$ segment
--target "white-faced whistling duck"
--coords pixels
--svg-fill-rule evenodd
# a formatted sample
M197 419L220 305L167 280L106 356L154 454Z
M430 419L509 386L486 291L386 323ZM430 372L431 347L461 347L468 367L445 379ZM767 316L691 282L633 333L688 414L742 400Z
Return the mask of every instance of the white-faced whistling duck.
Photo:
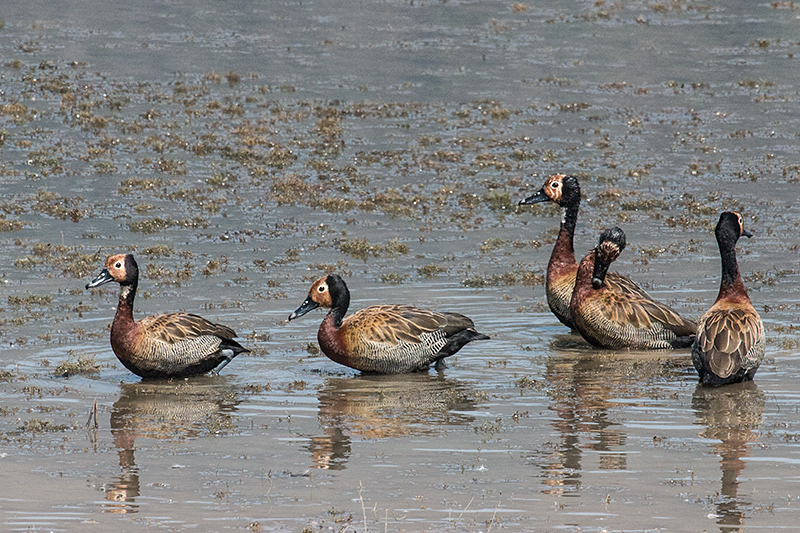
M133 315L133 306L138 283L138 266L132 254L119 254L108 258L102 271L85 288L94 288L110 282L117 282L120 286L119 303L111 328L111 346L116 356L126 368L143 378L177 378L207 373L215 369L219 371L239 354L249 351L232 339L237 335L231 328L211 322L199 316L185 313L174 313L152 316L135 321Z
M715 233L721 257L722 275L719 292L715 303L700 319L696 340L692 349L692 361L699 375L700 382L716 386L752 380L763 359L765 351L765 334L762 320L752 305L742 281L736 260L735 246L741 236L752 237L751 233L744 229L742 215L734 212L723 212L715 229Z
M588 342L596 346L615 349L623 348L650 349L687 348L692 344L697 328L695 322L683 318L667 306L654 300L643 290L632 292L611 287L606 281L608 267L620 254L626 245L625 234L620 228L612 228L602 232L598 246L587 254L579 265L575 286L570 305L571 312L577 329Z
M482 340L490 337L477 332L471 319L460 314L435 312L404 305L376 305L361 310L345 318L350 302L350 293L343 279L338 274L329 274L314 282L305 301L289 317L289 321L297 318L318 307L331 309L318 329L318 341L323 352L333 361L364 372L391 374L405 373L428 369L432 364L438 366L443 359L456 353L466 344L474 340Z
M546 296L549 307L560 322L572 329L576 329L570 310L570 303L575 285L576 275L578 268L574 250L574 235L581 199L581 192L578 179L573 176L559 174L548 177L541 189L533 195L520 201L519 205L527 205L551 201L562 207L562 218L559 232L548 265L546 275ZM645 294L636 284L626 277L616 273L609 273L606 277L606 284L615 290Z

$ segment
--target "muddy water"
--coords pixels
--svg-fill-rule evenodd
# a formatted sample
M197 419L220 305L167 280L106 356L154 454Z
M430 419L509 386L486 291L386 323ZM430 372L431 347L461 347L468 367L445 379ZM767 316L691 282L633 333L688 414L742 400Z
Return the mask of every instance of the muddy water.
M185 2L83 3L14 2L2 10L0 85L0 473L0 529L7 531L633 531L794 530L800 523L800 395L797 388L800 149L800 10L793 2L552 2L547 4L366 2L348 8L318 2L253 4ZM615 266L687 316L701 315L716 295L720 265L711 230L721 210L740 209L755 236L738 247L745 282L767 328L768 355L753 385L698 389L688 352L622 353L593 350L559 324L544 304L542 277L560 218L555 206L514 207L552 172L579 174L585 195L575 247L582 255L609 224L624 227L630 244ZM285 317L302 301L312 280L332 269L351 285L353 308L389 301L465 313L493 340L469 345L442 371L398 377L362 376L319 355L315 339L321 311L288 324ZM253 352L238 358L219 375L169 383L142 382L118 364L107 342L116 289L82 290L109 253L134 251L142 269L137 315L184 309L230 325ZM98 429L85 425L95 399Z

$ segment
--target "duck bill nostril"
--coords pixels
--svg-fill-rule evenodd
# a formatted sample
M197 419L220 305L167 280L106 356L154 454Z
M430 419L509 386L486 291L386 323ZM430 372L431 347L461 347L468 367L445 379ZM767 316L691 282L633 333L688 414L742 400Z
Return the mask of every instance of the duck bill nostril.
M89 289L94 288L107 283L114 281L113 277L110 274L107 269L103 269L92 281L85 285L85 289Z
M288 318L289 321L298 318L319 307L319 304L311 299L310 295L294 312L292 312Z
M518 202L518 205L530 205L550 201L550 198L546 194L543 188L536 193Z

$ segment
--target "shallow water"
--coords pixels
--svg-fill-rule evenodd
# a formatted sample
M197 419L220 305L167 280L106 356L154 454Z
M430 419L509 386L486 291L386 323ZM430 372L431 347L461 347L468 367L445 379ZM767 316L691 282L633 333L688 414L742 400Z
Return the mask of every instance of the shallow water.
M362 2L356 8L320 3L173 2L146 4L16 2L2 9L0 84L0 468L0 529L7 531L157 531L696 531L795 530L800 524L800 409L797 319L800 116L800 8L791 2L558 2L545 6L492 2ZM716 297L720 265L712 231L721 210L739 209L755 236L738 246L741 271L767 329L768 353L754 383L716 389L698 388L688 352L598 352L565 330L547 310L541 283L559 221L556 206L515 207L556 171L580 175L584 198L576 241L579 256L591 247L603 227L618 224L626 231L629 245L615 266L685 315L699 316ZM321 311L287 324L314 279L334 268L350 285L353 310L377 303L404 303L468 314L492 340L468 345L443 370L404 376L362 376L323 357L315 347ZM220 375L168 383L142 382L119 364L108 346L108 327L116 305L116 288L84 291L108 254L133 250L142 269L136 315L184 309L230 325L253 352L235 359ZM57 367L92 356L99 371L61 378ZM85 426L96 399L98 428Z

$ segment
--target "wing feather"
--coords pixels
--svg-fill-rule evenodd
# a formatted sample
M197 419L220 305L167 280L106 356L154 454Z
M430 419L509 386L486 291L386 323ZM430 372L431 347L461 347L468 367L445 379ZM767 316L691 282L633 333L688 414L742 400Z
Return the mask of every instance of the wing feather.
M622 293L637 294L646 298L650 298L647 292L626 276L615 272L611 272L606 275L605 279L605 283L607 287L617 293Z
M721 308L714 306L702 318L699 330L698 345L711 371L722 379L726 378L737 372L743 366L748 368L758 363L763 353L754 353L760 350L759 345L763 345L764 330L762 321L756 312L750 308Z
M696 330L696 325L693 321L685 319L669 307L646 296L629 292L619 293L608 290L604 293L597 310L603 313L607 319L621 327L628 326L639 329L651 329L658 324L673 331L679 336L692 335Z
M467 327L472 327L472 322L466 317L453 313L440 313L403 305L379 305L363 309L346 318L343 323L342 328L346 335L355 335L359 336L359 342L396 344L403 342L417 344L423 342L422 336L443 329L448 333L458 331Z
M138 322L144 336L169 344L173 344L194 339L205 336L214 336L226 340L232 340L236 335L232 329L226 326L214 323L197 315L186 313L172 313L168 314L157 315L144 318Z

